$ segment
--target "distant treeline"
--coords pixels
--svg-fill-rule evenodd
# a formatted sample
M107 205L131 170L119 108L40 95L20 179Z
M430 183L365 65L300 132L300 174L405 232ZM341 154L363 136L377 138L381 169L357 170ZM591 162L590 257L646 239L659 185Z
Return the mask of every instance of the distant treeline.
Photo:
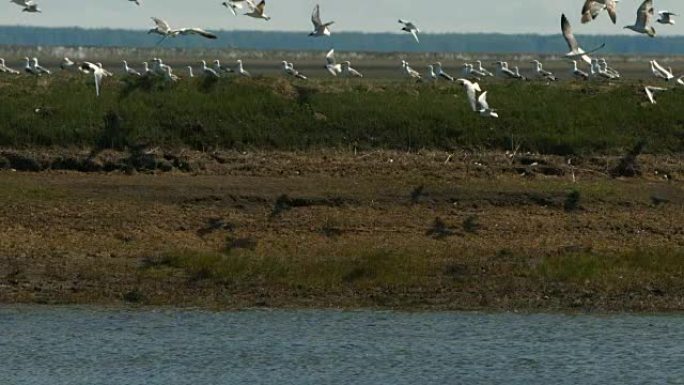
M312 39L304 32L222 31L218 31L219 39L214 41L192 37L166 40L163 47L184 48L229 48L267 50L319 50L331 47L347 51L406 52L461 52L484 53L535 53L548 54L565 52L567 47L560 34L556 35L456 34L439 34L423 35L420 46L407 34L381 33L337 33L326 39ZM0 45L29 46L93 46L116 47L153 47L159 42L159 36L149 35L144 31L107 29L54 28L6 26L0 28ZM593 35L578 37L585 47L590 48L606 43L605 54L644 54L673 55L684 54L684 36L651 38L639 36L606 36Z

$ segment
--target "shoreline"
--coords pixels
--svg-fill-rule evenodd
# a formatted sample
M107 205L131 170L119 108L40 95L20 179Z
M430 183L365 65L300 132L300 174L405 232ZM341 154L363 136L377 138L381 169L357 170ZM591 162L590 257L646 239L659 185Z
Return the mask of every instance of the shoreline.
M128 170L86 173L60 169L36 172L0 171L0 197L5 203L0 210L0 303L174 307L216 310L239 310L248 308L431 311L642 313L676 313L684 311L684 163L681 155L643 155L638 158L639 177L611 177L606 170L620 165L620 157L574 157L577 166L568 165L565 157L493 152L471 153L373 151L365 153L324 150L292 153L271 151L210 153L179 151L199 166L193 171Z

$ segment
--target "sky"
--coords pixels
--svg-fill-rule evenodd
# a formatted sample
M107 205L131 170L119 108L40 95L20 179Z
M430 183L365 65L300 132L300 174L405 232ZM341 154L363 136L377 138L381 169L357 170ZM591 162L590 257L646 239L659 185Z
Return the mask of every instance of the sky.
M408 0L268 0L266 12L273 19L267 22L243 16L235 17L219 4L224 0L143 0L140 7L127 0L36 0L43 11L42 15L23 13L20 7L5 0L0 0L0 25L59 26L77 26L87 28L106 28L145 29L152 26L149 17L156 16L165 19L174 27L202 27L214 30L257 30L302 31L310 29L310 13L315 3L320 3L323 21L336 21L332 31L394 32L399 30L398 17L412 20L425 32L445 33L450 32L460 33L477 32L559 34L560 13L567 13L577 34L635 34L621 27L633 23L641 0L621 0L618 7L618 26L613 25L605 13L589 25L581 25L579 21L583 0L432 0L428 2ZM656 10L667 10L684 13L684 4L679 0L656 0ZM678 26L664 26L656 23L655 27L660 35L684 35L684 16Z

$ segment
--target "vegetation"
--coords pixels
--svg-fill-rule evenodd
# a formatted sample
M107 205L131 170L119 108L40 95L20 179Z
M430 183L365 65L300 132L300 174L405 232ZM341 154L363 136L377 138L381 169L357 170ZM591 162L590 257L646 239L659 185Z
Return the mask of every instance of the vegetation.
M380 81L332 79L323 81L293 82L283 78L223 79L216 81L203 79L183 80L175 85L153 80L106 80L102 97L96 98L89 78L60 75L50 78L0 77L0 97L5 102L0 114L0 146L21 148L35 146L71 146L95 148L120 148L150 145L198 149L255 148L287 150L300 150L323 147L368 149L375 148L406 150L464 148L532 151L550 154L622 153L641 141L646 144L645 153L681 152L684 148L684 122L678 114L678 107L684 100L684 94L678 90L660 95L658 105L646 104L638 84L565 83L549 85L539 82L483 82L482 86L490 92L489 103L500 111L501 120L486 120L471 112L460 86L441 83L437 85Z

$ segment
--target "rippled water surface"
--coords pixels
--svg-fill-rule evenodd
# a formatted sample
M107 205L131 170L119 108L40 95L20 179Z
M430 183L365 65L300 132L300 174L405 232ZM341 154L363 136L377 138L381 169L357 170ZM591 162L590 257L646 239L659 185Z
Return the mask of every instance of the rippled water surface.
M236 312L105 310L62 307L0 307L0 384L90 385L159 384L493 384L684 384L684 316L640 316L628 315L588 316L457 313L423 313L308 311L252 311Z

